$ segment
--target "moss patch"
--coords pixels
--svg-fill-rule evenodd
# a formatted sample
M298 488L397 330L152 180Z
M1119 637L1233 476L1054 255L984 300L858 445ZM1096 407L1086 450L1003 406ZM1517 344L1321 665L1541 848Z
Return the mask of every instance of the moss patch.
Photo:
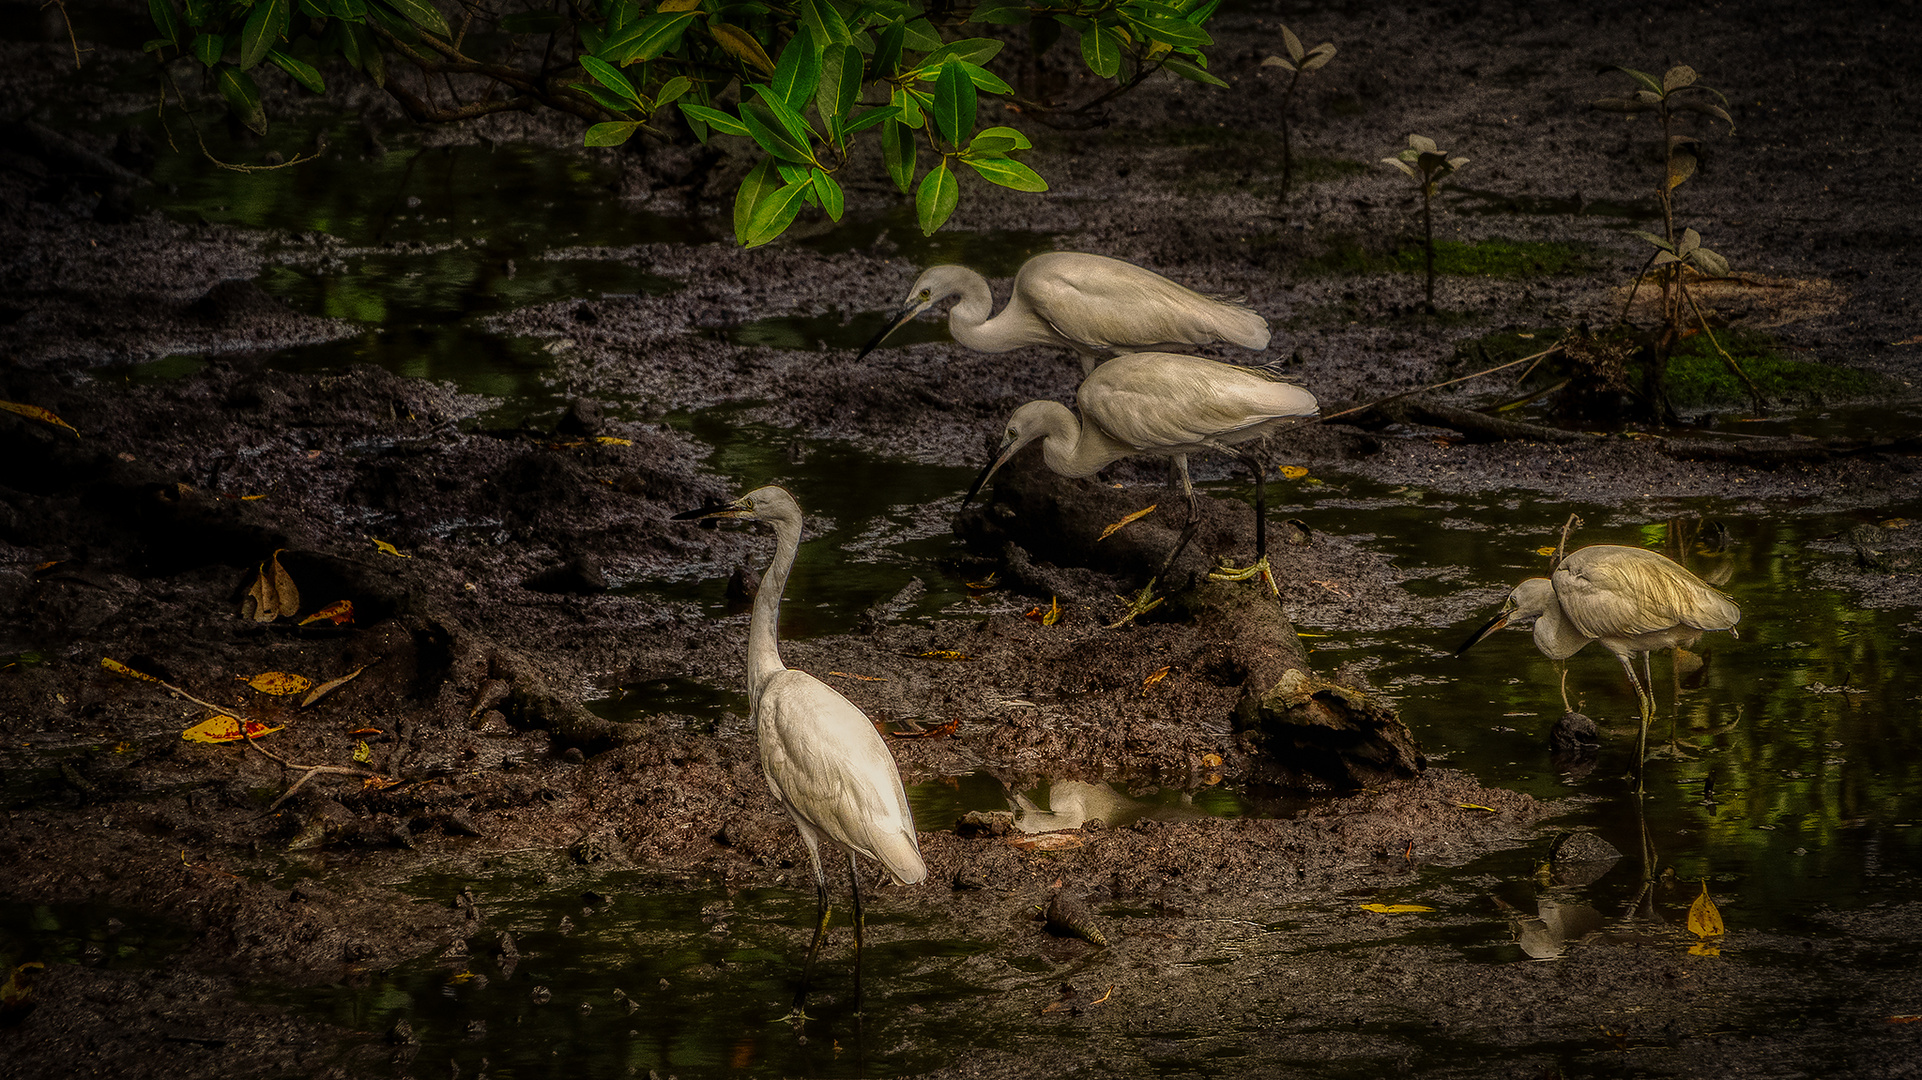
M1529 242L1493 238L1473 244L1444 240L1435 242L1435 268L1437 275L1474 276L1509 278L1586 273L1594 267L1596 251L1588 245ZM1353 240L1345 241L1320 254L1301 260L1300 272L1308 276L1355 274L1420 274L1425 272L1425 253L1420 243L1406 243L1388 252L1372 251Z
M1899 389L1899 384L1885 377L1857 369L1798 361L1783 355L1778 342L1769 334L1750 330L1720 330L1716 336L1771 403L1803 405L1865 399ZM1747 402L1747 394L1704 334L1697 334L1685 340L1672 357L1667 378L1670 397L1677 408L1686 409Z

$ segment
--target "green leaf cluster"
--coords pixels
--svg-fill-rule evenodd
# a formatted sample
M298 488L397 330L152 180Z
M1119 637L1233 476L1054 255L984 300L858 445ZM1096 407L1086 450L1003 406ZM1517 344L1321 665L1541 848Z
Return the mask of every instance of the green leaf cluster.
M846 204L839 176L860 137L878 138L888 174L903 193L912 193L922 228L932 234L959 205L961 173L1020 192L1046 191L1047 183L1017 155L1032 145L1019 130L984 120L985 98L1013 98L1013 88L990 68L1003 44L989 37L946 38L949 28L978 24L1032 23L1039 46L1073 36L1089 69L1125 89L1158 69L1208 85L1226 85L1207 71L1208 22L1221 0L982 0L966 15L919 0L576 0L559 7L542 0L504 0L499 6L463 8L457 33L434 0L147 0L159 36L146 46L163 57L190 56L206 67L242 122L264 133L268 119L251 68L271 62L315 93L325 91L320 69L335 55L383 87L391 61L410 63L429 73L451 70L495 80L488 107L523 107L528 97L587 119L586 146L617 146L644 132L664 135L654 122L668 107L703 143L718 135L749 140L760 155L736 192L736 238L751 247L779 237L806 207L838 220ZM527 71L474 59L463 52L467 34L545 35L545 67Z
M1393 156L1381 159L1383 163L1396 167L1419 184L1424 197L1432 197L1438 190L1441 182L1471 160L1464 156L1449 157L1434 141L1424 136L1411 134L1406 147Z
M1629 75L1638 88L1629 96L1601 98L1593 102L1592 107L1598 110L1632 114L1653 111L1666 115L1685 112L1713 117L1727 124L1732 134L1734 127L1732 118L1727 110L1728 100L1720 91L1699 82L1699 75L1686 64L1670 68L1661 78L1631 68L1618 66L1617 70Z
M1673 245L1662 236L1634 229L1634 234L1658 248L1650 264L1657 268L1674 265L1688 265L1710 277L1719 278L1728 276L1730 268L1726 258L1701 246L1701 237L1695 229L1687 227Z

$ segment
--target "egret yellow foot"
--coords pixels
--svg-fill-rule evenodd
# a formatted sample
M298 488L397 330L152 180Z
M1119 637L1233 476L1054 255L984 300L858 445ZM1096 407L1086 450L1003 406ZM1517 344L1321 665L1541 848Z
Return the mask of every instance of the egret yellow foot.
M1257 559L1255 563L1245 568L1230 567L1224 559L1215 571L1210 572L1208 579L1218 581L1246 581L1258 577L1267 584L1273 594L1278 598L1279 592L1268 558L1264 555Z
M1111 629L1127 625L1135 619L1152 611L1162 604L1165 598L1154 594L1156 579L1151 579L1132 600L1124 597L1117 598L1129 605L1122 617L1107 627Z
M797 1023L815 1020L806 1014L802 1005L796 1004L789 1013L770 1022L775 1023Z

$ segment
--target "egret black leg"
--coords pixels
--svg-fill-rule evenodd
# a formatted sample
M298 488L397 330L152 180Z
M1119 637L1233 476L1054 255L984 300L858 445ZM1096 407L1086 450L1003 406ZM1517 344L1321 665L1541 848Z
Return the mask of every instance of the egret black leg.
M831 913L831 908L825 876L820 870L817 863L817 921L815 931L804 964L801 981L797 990L789 1019L807 1019L804 1008L813 966L827 929Z
M862 956L864 940L864 916L860 885L860 872L854 854L849 851L849 866L853 897L853 911L855 946L854 985L854 1009L857 1015L862 1012Z
M1258 559L1266 559L1265 525L1266 521L1265 496L1266 480L1265 461L1253 454L1241 455L1241 460L1250 467L1255 480L1256 545Z
M1240 569L1229 568L1224 560L1222 567L1209 575L1211 580L1232 581L1245 581L1257 577L1266 582L1277 599L1279 593L1266 552L1266 506L1265 502L1266 472L1265 461L1255 454L1235 452L1235 456L1250 468L1255 480L1255 500L1257 557L1253 565Z
M1651 696L1636 674L1631 657L1625 654L1618 654L1618 658L1637 696L1640 718L1635 771L1637 790L1641 790L1645 763L1647 734L1651 719Z

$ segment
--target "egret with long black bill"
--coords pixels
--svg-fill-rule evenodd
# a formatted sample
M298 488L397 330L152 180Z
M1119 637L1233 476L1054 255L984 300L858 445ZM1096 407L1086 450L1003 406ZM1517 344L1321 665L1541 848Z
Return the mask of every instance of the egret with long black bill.
M1667 557L1645 549L1613 545L1591 545L1566 555L1547 578L1529 578L1512 590L1501 611L1455 651L1458 657L1491 633L1504 628L1531 629L1536 648L1559 665L1592 642L1598 642L1616 657L1637 694L1641 720L1637 762L1645 760L1647 732L1655 708L1648 656L1656 649L1690 646L1708 631L1732 630L1742 615L1736 603ZM1642 657L1642 674L1638 677L1632 658ZM1562 670L1563 701L1567 705L1565 665Z
M879 862L896 884L916 884L928 876L897 765L868 717L842 695L809 674L786 668L780 658L777 627L780 603L801 541L802 511L790 493L777 486L765 486L721 507L709 506L676 515L675 520L744 519L764 521L773 527L777 544L751 611L746 665L749 703L764 773L772 794L793 819L808 851L817 888L818 918L790 1017L802 1017L811 970L832 913L820 846L824 839L846 851L853 888L855 944L855 1002L859 1009L864 925L857 855Z
M1043 460L1051 471L1069 478L1087 477L1116 460L1139 453L1175 458L1210 450L1226 453L1248 465L1256 479L1256 563L1243 570L1225 570L1210 576L1226 580L1244 580L1259 576L1278 594L1265 550L1265 462L1239 447L1318 411L1315 397L1305 389L1280 380L1272 369L1242 367L1184 355L1148 352L1127 354L1101 364L1081 384L1075 396L1079 415L1057 402L1037 399L1018 407L1009 420L997 455L985 466L962 502L965 507L1003 464L1030 442L1041 440ZM1133 615L1152 607L1152 590L1193 537L1199 524L1199 505L1185 467L1180 472L1189 515L1176 546L1135 601Z
M1086 376L1106 356L1151 351L1180 351L1188 347L1224 342L1259 350L1267 348L1271 335L1266 319L1237 300L1200 294L1149 270L1103 255L1056 251L1033 256L1018 270L1008 304L991 318L993 296L985 277L967 267L952 265L931 266L918 277L904 305L858 355L863 358L903 324L954 296L960 298L949 312L949 329L956 342L977 352L1000 353L1027 346L1057 346L1074 350Z

